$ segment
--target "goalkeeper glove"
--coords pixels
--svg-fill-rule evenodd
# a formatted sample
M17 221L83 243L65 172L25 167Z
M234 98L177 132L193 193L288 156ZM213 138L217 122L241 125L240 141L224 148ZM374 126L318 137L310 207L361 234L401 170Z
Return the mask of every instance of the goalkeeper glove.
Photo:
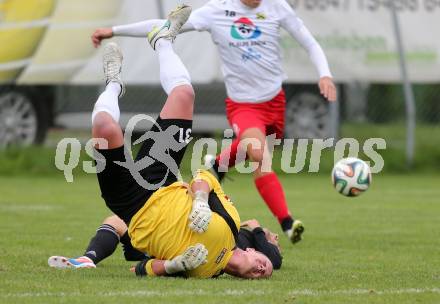
M195 197L193 201L192 211L189 216L190 223L189 226L190 229L196 232L201 233L205 232L208 228L208 226L212 216L212 212L209 206L208 201L209 196L208 193L201 191L197 191L194 195Z
M167 274L173 274L179 272L185 271L192 270L203 264L207 263L206 259L208 254L208 251L203 244L198 243L198 244L188 247L186 251L183 254L176 257L174 259L165 261L164 266L165 270Z

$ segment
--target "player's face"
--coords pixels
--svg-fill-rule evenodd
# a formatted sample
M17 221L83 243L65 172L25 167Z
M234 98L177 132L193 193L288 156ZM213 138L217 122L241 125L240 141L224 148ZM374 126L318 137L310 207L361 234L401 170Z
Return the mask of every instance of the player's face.
M254 8L258 7L261 4L262 0L241 0L241 2L247 6L252 7L250 8Z
M270 277L273 271L273 267L271 261L263 254L257 251L252 248L247 248L245 252L245 258L243 262L243 268L242 277L247 278L254 279Z
M272 232L268 229L267 228L263 228L263 230L265 234L265 236L268 242L276 246L281 253L281 248L279 244L279 238L278 234Z

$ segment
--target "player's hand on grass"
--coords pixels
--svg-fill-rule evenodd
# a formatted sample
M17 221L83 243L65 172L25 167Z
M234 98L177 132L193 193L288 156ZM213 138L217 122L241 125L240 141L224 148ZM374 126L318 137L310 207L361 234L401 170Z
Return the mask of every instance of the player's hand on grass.
M186 251L183 254L176 257L174 259L165 261L164 266L165 270L167 274L173 274L179 272L185 271L192 270L207 262L208 251L203 244L198 243L196 245L188 247Z
M101 43L101 41L105 39L111 38L113 37L113 33L112 28L99 28L95 30L91 37L92 41L92 42L95 48L99 47Z
M319 86L320 92L327 100L331 102L335 102L337 98L337 92L336 87L331 77L321 77L319 81Z
M189 228L194 231L198 233L202 233L207 230L212 216L212 212L209 206L208 202L209 194L203 191L196 191L194 194L194 198L193 203L192 210L189 216Z
M256 228L261 227L261 226L257 220L255 219L250 219L252 220L248 220L241 223L241 227L250 231L252 231Z

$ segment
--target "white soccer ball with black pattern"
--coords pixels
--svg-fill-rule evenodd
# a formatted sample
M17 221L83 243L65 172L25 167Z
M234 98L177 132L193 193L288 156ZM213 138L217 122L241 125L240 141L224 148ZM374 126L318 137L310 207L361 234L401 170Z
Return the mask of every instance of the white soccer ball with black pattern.
M332 181L335 188L338 192L346 196L352 197L360 195L368 189L372 181L371 172L370 168L367 163L360 159L352 157L342 159L335 164L332 173Z

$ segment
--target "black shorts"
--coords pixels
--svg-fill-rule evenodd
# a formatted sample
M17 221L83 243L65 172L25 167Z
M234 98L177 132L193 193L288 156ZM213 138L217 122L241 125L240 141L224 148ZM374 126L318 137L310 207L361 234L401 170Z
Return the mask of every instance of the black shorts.
M146 137L133 163L130 155L127 161L126 156L130 154L124 146L118 148L106 150L95 150L104 157L96 156L97 162L105 161L105 169L97 175L103 199L110 210L128 224L133 216L141 209L152 194L161 187L169 185L178 180L178 171L191 135L192 121L180 119L163 119L159 117L151 130L145 133ZM143 169L133 168L133 164L138 165L143 162Z

